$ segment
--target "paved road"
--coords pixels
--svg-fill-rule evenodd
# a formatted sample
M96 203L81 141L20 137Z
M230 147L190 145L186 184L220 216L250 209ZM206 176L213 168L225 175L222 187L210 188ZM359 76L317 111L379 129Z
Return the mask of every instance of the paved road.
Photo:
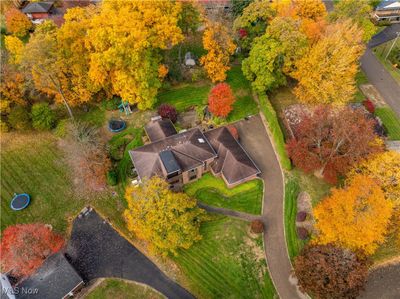
M360 299L400 299L400 263L395 265L391 265L384 267L379 268L370 273L368 279L365 292L360 297Z
M289 282L289 277L291 273L292 267L288 256L284 231L283 208L284 201L283 186L283 179L278 161L260 116L252 116L249 121L242 121L235 124L239 132L241 143L253 159L262 172L261 177L264 181L264 204L262 217L266 226L264 237L266 256L270 274L279 295L281 299L293 299L300 298L295 286Z
M95 212L93 211L87 215L81 218L76 218L73 225L71 237L66 250L66 255L70 262L86 282L96 278L107 277L116 277L135 281L149 285L169 298L194 298L190 293L169 278L153 263L144 255L125 239L121 236Z
M380 33L374 36L369 43L367 49L365 53L361 59L361 68L365 73L368 78L369 82L374 85L382 96L385 101L396 113L399 118L400 116L400 85L395 81L387 70L383 66L378 60L373 53L371 47L378 45L394 38L396 31L400 31L400 23L396 27L392 26L388 27Z

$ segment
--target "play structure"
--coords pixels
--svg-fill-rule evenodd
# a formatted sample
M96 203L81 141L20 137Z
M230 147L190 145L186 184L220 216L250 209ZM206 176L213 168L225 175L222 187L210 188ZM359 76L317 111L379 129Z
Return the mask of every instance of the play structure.
M26 193L18 194L15 193L13 198L10 204L11 209L17 211L25 209L29 204L30 202L30 196L27 194Z
M128 115L132 113L132 109L131 111L130 105L128 101L123 101L121 98L121 103L118 107L118 108L120 111L121 112L125 112L126 115Z
M119 132L125 129L126 127L126 122L120 119L110 119L108 123L108 127L111 132Z

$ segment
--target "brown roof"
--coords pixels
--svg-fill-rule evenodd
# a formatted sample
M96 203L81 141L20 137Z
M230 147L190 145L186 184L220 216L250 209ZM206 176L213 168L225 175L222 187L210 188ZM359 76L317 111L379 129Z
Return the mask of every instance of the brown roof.
M215 174L222 174L226 181L230 184L238 183L249 177L259 174L260 171L244 149L242 147L226 127L220 127L206 132L205 135L217 153L218 157L210 166Z
M177 134L177 132L174 126L171 121L172 120L166 119L158 119L148 123L145 127L145 130L148 136L152 142L160 140L172 135Z
M166 151L170 151L183 172L202 165L205 161L216 157L216 153L203 134L198 128L194 128L185 132L179 133L132 150L129 153L135 167L140 178L148 177L149 178L155 175L164 177L167 173L159 154Z

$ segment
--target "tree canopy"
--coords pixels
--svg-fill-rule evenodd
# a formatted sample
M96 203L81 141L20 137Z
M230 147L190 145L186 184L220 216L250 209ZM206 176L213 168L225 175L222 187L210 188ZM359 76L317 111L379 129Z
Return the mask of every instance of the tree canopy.
M33 25L32 23L27 16L18 9L14 7L6 11L5 15L6 23L6 27L8 31L17 36L22 37L28 34L29 30L32 29Z
M355 175L344 189L332 188L331 195L324 199L315 207L313 212L316 220L316 224L317 236L314 242L321 244L335 243L340 246L356 251L361 251L366 254L373 254L379 245L385 241L385 235L387 232L393 208L392 202L385 199L383 192L377 183L371 178L361 175Z
M208 103L210 112L215 115L219 117L227 117L230 112L231 112L233 108L232 106L235 100L232 90L227 83L220 83L211 89L208 99Z
M185 193L177 193L170 190L167 182L158 176L144 181L140 186L129 186L126 190L126 198L128 206L124 213L128 229L132 232L139 238L147 241L151 251L165 255L178 253L178 249L189 249L194 243L202 238L199 231L201 221L205 211L197 207L196 200L188 197Z

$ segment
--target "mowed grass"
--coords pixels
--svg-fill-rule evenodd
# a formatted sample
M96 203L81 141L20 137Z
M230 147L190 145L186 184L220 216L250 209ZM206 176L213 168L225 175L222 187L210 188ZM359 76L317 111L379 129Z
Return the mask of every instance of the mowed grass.
M40 133L22 135L14 133L10 133L2 137L1 164L1 228L2 230L9 225L19 223L39 222L52 224L57 231L65 231L68 217L74 216L83 206L83 201L74 197L72 190L72 185L68 176L67 167L62 160L62 155L56 145L56 139L49 134L45 133ZM10 203L14 193L28 193L31 197L31 202L28 208L21 211L14 211L10 209Z
M394 140L400 140L400 120L392 109L388 107L379 107L381 108L376 108L375 113L382 121L386 130L387 130L388 135L389 139Z
M387 60L385 58L393 44L392 40L378 46L373 49L373 52L378 59L385 68L391 75L395 81L397 81L400 85L400 69L395 67L393 63L390 60L390 55ZM398 52L400 48L400 42L397 42L392 49L392 53L397 49Z
M262 237L249 234L249 223L244 221L223 216L213 216L213 219L202 224L201 231L203 239L194 245L189 250L181 251L174 259L180 267L185 275L189 290L198 298L277 298L276 292L269 276L264 256L264 252L262 244Z
M285 226L285 233L289 256L291 260L298 255L306 243L306 241L299 239L297 235L296 228L297 203L297 199L300 189L298 182L294 179L289 179L285 185L285 208L284 212Z
M200 179L192 183L185 185L185 191L189 196L194 197L199 200L199 201L208 205L230 209L253 214L261 214L263 195L263 182L260 180L253 180L235 187L231 189L227 188L223 180L215 177L211 174L207 173Z
M165 297L159 293L148 286L139 284L134 282L117 279L105 279L93 290L84 298L89 299L160 299Z

